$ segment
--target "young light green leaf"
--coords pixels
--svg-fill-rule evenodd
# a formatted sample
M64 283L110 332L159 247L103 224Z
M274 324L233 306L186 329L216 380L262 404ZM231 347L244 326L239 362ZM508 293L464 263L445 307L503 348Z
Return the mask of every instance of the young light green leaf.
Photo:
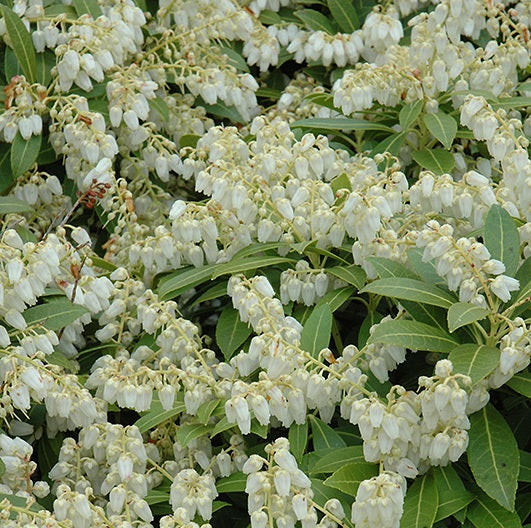
M455 302L455 298L441 289L419 280L406 278L384 278L372 282L366 285L359 293L374 293L389 297L408 300L446 308L450 307Z
M508 382L507 385L514 390L520 394L524 395L528 398L531 398L531 373L526 371L515 374Z
M335 450L325 455L319 459L311 469L309 473L320 474L333 473L346 465L356 463L365 462L363 454L363 447L360 445L333 449Z
M358 16L350 0L328 0L327 2L330 11L335 21L343 32L350 34L360 27Z
M221 478L216 481L216 488L219 493L225 493L242 492L246 489L247 475L241 472L237 472L227 477Z
M290 444L290 450L295 457L298 463L300 464L306 448L308 441L308 424L307 420L302 424L293 423L289 429L288 439Z
M329 130L341 130L345 131L360 130L376 130L394 133L396 132L389 127L383 124L362 119L344 118L309 118L307 119L303 119L290 124L291 129L299 128L304 129Z
M4 19L6 31L9 36L13 50L23 71L26 78L31 84L36 82L35 76L36 68L36 61L35 50L31 36L20 18L8 6L1 6L1 8Z
M0 493L0 503L5 499L9 502L14 506L21 509L25 510L29 510L33 512L38 512L46 508L35 502L30 505L32 506L27 506L27 501L25 497L21 497L16 495ZM9 518L13 519L18 517L18 513L12 510L9 514Z
M439 329L426 324L414 321L395 320L378 323L369 339L367 343L383 343L392 344L415 350L447 353L451 352L459 343L453 337Z
M242 345L252 332L251 328L240 320L238 311L229 305L221 313L218 320L215 333L217 343L223 354L228 362L236 350Z
M315 10L309 9L294 11L294 15L298 18L305 24L308 29L316 31L322 31L328 34L333 35L337 33L333 26L326 16L319 12Z
M177 397L173 408L168 410L164 410L161 404L158 400L154 400L149 411L136 421L134 425L138 427L139 431L143 433L155 428L160 424L186 411L186 408L184 404L183 394L179 393L180 398Z
M73 0L73 4L75 9L78 16L81 16L85 14L90 14L94 20L102 14L102 12L97 0Z
M402 130L406 130L410 128L417 120L421 113L423 108L424 102L423 100L416 100L403 106L399 114L399 122Z
M311 423L312 439L314 451L331 448L345 447L346 445L344 441L339 434L321 420L313 415L309 415Z
M31 208L27 202L18 199L12 196L2 196L0 199L0 215L15 213L26 212L31 211Z
M447 316L449 332L452 332L461 327L483 319L490 313L490 310L469 303L457 302L449 308Z
M305 323L301 334L300 343L300 347L316 358L322 349L328 347L330 339L333 317L332 313L328 305L324 305L315 307Z
M46 328L50 330L56 331L74 322L89 311L83 306L73 303L65 297L61 298L58 297L46 303L29 308L23 312L23 317L28 325L41 324Z
M484 243L491 255L491 258L499 260L505 264L506 269L504 273L509 276L513 277L518 268L520 252L520 240L517 228L514 221L506 210L502 207L498 205L493 205L488 212L485 221L483 237Z
M10 159L13 176L17 177L21 175L32 167L36 160L41 146L42 139L42 135L34 136L32 135L28 140L24 140L18 132L11 146L11 154Z
M438 505L435 522L442 520L466 507L475 498L472 494L466 490L460 477L452 466L448 465L443 467L434 467L432 470L438 493Z
M454 371L466 375L470 377L474 385L487 376L499 365L500 351L495 347L490 347L485 345L468 343L456 347L450 354L448 358L452 363L454 367Z
M433 150L423 149L425 150L414 151L412 154L413 159L422 167L431 171L437 174L442 174L450 172L453 168L455 164L455 159L451 153L441 149L431 149Z
M477 489L475 500L467 509L467 519L472 523L475 528L522 528L522 523L516 513L509 511L501 506L494 500Z
M335 488L355 498L359 486L362 481L366 480L378 475L378 465L373 463L363 462L358 462L344 465L324 481L325 485Z
M514 511L514 506L519 466L519 452L517 442L510 428L502 416L492 405L488 405L470 417L471 427L469 433L469 444L467 452L470 467L477 483L487 494L507 510Z
M437 513L439 501L437 488L435 480L431 474L428 473L423 476L415 480L412 486L408 489L404 503L404 512L400 524L403 528L432 528Z
M328 268L326 270L327 273L331 274L340 279L346 282L355 286L359 291L363 286L367 279L366 273L364 271L361 267L353 264L348 266L340 266Z
M177 439L181 447L185 447L193 440L209 433L212 429L212 425L207 425L195 423L196 424L188 424L179 426L177 433Z
M423 117L423 122L434 137L440 141L447 149L450 149L457 131L457 123L455 119L449 115L439 110L436 114L426 113Z
M168 122L169 118L169 108L165 101L158 95L156 98L148 100L149 106L159 114L162 118L164 122Z

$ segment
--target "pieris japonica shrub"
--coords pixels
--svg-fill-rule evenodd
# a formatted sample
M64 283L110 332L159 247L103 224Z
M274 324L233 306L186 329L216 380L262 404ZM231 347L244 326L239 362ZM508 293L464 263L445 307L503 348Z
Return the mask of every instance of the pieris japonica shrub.
M5 528L337 528L522 527L531 521L531 454L529 450L531 321L531 163L528 150L531 131L531 2L523 0L175 0L2 0L0 10L0 323L0 527Z

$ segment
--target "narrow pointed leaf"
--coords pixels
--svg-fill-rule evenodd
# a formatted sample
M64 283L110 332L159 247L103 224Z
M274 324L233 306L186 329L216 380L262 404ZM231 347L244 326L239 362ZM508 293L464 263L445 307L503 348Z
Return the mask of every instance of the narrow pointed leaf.
M447 316L449 332L452 332L461 327L485 318L490 312L490 310L468 303L459 302L454 304L449 308Z
M422 259L424 251L422 248L412 248L406 251L407 256L410 263L415 272L426 282L434 285L445 284L445 281L437 273L433 259L425 263Z
M237 472L227 477L221 478L216 481L216 488L219 494L220 493L243 492L245 490L247 479L247 475L241 472Z
M383 343L392 344L415 350L450 353L459 343L450 335L437 328L434 328L426 324L414 321L396 320L379 323L369 338L367 343Z
M466 507L474 498L473 494L466 490L461 479L454 468L450 465L442 467L436 467L432 469L436 484L438 493L438 505L435 522L444 519Z
M329 0L327 1L329 9L336 22L342 31L346 33L352 33L360 27L358 16L351 1L349 0Z
M159 400L154 400L149 411L136 421L134 425L138 427L139 431L143 433L155 428L160 424L167 420L169 420L178 415L185 412L186 408L184 404L184 395L181 393L176 396L176 400L172 409L164 410Z
M98 4L97 0L73 0L73 4L75 9L78 16L85 14L90 14L94 20L102 14L101 9Z
M27 325L40 323L46 328L50 330L57 331L80 318L80 317L89 312L85 307L71 302L67 297L60 297L46 303L29 308L22 313Z
M369 257L368 260L370 264L374 269L376 273L380 278L399 277L418 279L414 272L410 270L403 265L390 259L379 257Z
M232 356L235 352L246 340L252 332L251 328L240 320L239 313L231 306L229 306L222 311L216 326L216 341L224 356L226 361L229 361Z
M403 106L399 114L399 122L402 130L406 130L410 128L416 121L420 115L422 111L424 100L417 100Z
M360 130L376 130L394 133L396 132L389 127L380 123L370 121L362 119L346 118L310 118L306 119L303 119L290 124L291 129L299 128L303 129L330 130L341 130L345 131Z
M457 133L457 123L455 119L441 111L434 114L428 113L423 116L424 123L433 136L437 139L449 150Z
M368 292L399 299L404 299L445 308L449 308L455 302L455 298L443 290L422 281L408 278L384 278L372 282L365 286L360 292L363 293Z
M516 513L508 511L490 497L478 490L476 494L475 501L467 508L467 518L475 528L522 528L522 523Z
M408 489L404 503L404 512L400 524L401 528L432 528L437 512L438 506L438 493L435 481L432 475L428 473L422 477L415 480L412 486Z
M485 219L484 232L483 236L485 245L489 251L493 259L499 260L505 264L506 270L504 274L513 277L518 268L520 249L520 240L517 228L514 221L506 210L502 207L494 204L489 210Z
M378 475L378 468L377 464L365 462L359 462L345 465L336 471L324 481L324 484L337 489L355 498L359 486L362 481L366 480Z
M333 26L326 16L319 12L315 10L309 9L302 9L304 10L295 11L294 15L298 18L305 24L308 29L316 31L322 31L328 34L333 35L337 33Z
M520 394L524 395L528 398L531 398L531 373L525 371L516 374L508 381L507 385Z
M199 437L203 436L207 434L212 430L212 426L208 425L200 424L190 424L182 425L178 428L177 433L177 439L179 443L182 447L186 447L191 441Z
M326 269L326 272L333 275L338 278L346 282L355 286L358 290L362 288L365 283L367 279L366 273L364 271L360 266L354 265L348 266L339 266Z
M351 286L340 288L329 292L322 298L319 301L315 306L321 306L325 304L327 305L332 313L341 307L344 303L348 301L355 292L355 288Z
M359 445L357 446L350 446L336 449L320 458L311 469L310 472L315 474L328 473L332 473L349 464L365 462L363 454L363 447Z
M12 213L16 213L25 212L31 211L31 206L26 202L18 199L12 196L2 196L0 199L0 215Z
M1 6L2 13L4 18L6 30L11 42L11 45L26 78L31 83L36 82L35 76L36 68L36 61L35 50L31 36L20 18L8 6Z
M389 152L397 157L403 144L407 137L408 132L401 132L390 135L376 145L371 151L370 155L372 157L380 153Z
M32 135L28 140L24 140L18 132L11 146L11 155L10 159L12 172L14 177L17 177L21 175L32 167L36 160L41 146L42 139L42 135L34 136Z
M290 450L295 457L298 463L300 464L308 443L308 424L307 420L302 424L293 423L289 429L288 439L290 444Z
M502 416L492 405L488 405L470 417L471 427L469 432L468 461L473 474L478 485L492 498L507 510L514 511L514 506L519 466L519 452L516 440L510 428Z
M313 357L317 357L320 351L328 346L330 340L333 317L332 313L328 305L323 305L314 308L311 314L304 325L301 335L300 344L303 349L310 353Z
M448 358L452 363L454 367L454 371L466 375L470 377L474 385L487 376L499 365L500 351L495 347L491 347L484 345L468 343L456 347L450 354Z
M343 439L333 429L318 418L312 415L309 416L311 424L312 438L314 451L332 448L345 447L346 445Z
M455 159L451 153L441 149L423 149L425 150L414 151L412 154L413 159L423 168L427 169L437 174L442 174L450 172L453 168L455 164Z
M294 263L294 260L289 258L276 256L270 256L264 255L266 256L246 257L248 258L235 259L229 262L216 265L212 275L212 279L216 279L220 276L227 274L235 274L264 267L268 267L286 263Z

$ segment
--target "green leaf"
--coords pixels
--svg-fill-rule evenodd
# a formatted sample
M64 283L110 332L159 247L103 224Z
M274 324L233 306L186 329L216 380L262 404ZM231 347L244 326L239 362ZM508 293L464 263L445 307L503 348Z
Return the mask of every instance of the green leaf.
M437 513L435 518L435 522L442 520L466 507L475 497L466 490L460 477L452 466L449 465L444 467L434 467L432 470L438 493L438 504Z
M499 365L500 352L497 348L484 345L467 343L459 346L452 351L448 358L452 363L454 367L454 371L469 376L472 380L472 384L474 385L487 376Z
M216 488L219 493L224 493L241 492L245 491L247 479L247 475L241 472L237 472L227 477L221 478L216 481Z
M78 371L78 367L76 363L67 358L62 352L56 350L50 354L46 355L46 360L51 364L57 365L63 367L67 371L72 373L76 373Z
M51 79L51 69L55 66L57 61L54 53L49 50L44 51L46 52L38 53L36 55L36 76L37 82L46 86L50 85ZM55 151L54 153L54 160L55 158Z
M165 277L165 281L160 281L158 289L158 293L162 300L169 300L194 287L210 279L216 265L208 265L197 268L187 268L181 269Z
M329 292L322 297L315 306L318 307L326 304L329 308L332 313L339 309L343 304L349 300L351 296L355 293L355 288L351 286L340 288Z
M83 306L73 303L64 296L63 298L55 298L49 302L29 308L23 312L23 317L28 325L41 324L46 328L50 330L56 331L72 323L85 314L90 312Z
M485 245L491 254L491 258L499 260L505 264L506 270L504 273L509 276L513 277L518 268L520 252L520 240L517 228L514 221L507 211L502 207L498 205L493 205L488 212L485 221L483 240Z
M32 167L36 160L41 146L42 139L42 135L34 136L32 135L28 140L24 140L18 132L12 144L10 159L13 176L16 178L21 175Z
M456 301L451 295L436 287L419 280L406 278L384 278L372 282L366 285L359 293L373 293L389 297L408 300L446 308L450 307Z
M343 173L331 180L330 185L335 195L337 195L338 190L345 189L349 191L353 191L349 177L344 173Z
M468 303L461 302L457 302L449 308L447 316L449 332L452 332L461 327L483 319L490 313L490 310Z
M527 372L521 372L514 375L507 383L508 386L515 391L527 397L527 398L531 398L531 373Z
M358 462L345 465L336 471L324 481L324 484L337 489L351 496L355 497L359 486L362 481L367 480L378 475L378 465L373 463L363 462Z
M218 398L207 401L202 404L198 409L195 416L199 419L202 424L207 425L208 422L213 413L219 409L223 409L222 400Z
M516 440L510 428L502 416L492 405L488 405L470 417L471 427L469 432L468 461L473 474L478 485L491 497L507 510L514 511L514 506L519 466L519 452Z
M0 457L0 477L5 473L6 469L6 467L2 459Z
M367 315L363 321L360 327L358 335L358 348L360 349L364 347L369 337L370 333L370 328L374 325L378 323L382 320L384 316L378 312L374 311L369 311Z
M406 251L407 256L410 263L415 272L422 278L424 282L435 285L440 284L444 285L445 281L437 274L436 268L433 259L425 263L422 259L424 250L421 248L412 248Z
M329 93L310 93L304 97L304 101L309 101L319 106L323 106L330 109L337 110L333 103L333 96Z
M308 29L316 31L322 31L326 33L334 36L337 32L326 16L319 12L311 9L302 9L304 10L295 11L294 15L298 18L305 24Z
M222 275L229 274L235 274L264 267L269 267L285 263L295 263L294 259L277 256L260 256L244 258L240 259L236 258L229 262L217 265L212 275L212 279L215 279Z
M328 130L341 130L345 131L360 130L376 130L394 133L395 131L386 125L362 119L340 118L311 118L307 119L303 119L290 124L291 129L299 128L303 129Z
M30 84L35 83L36 61L35 51L30 34L19 17L8 7L3 6L1 7L4 18L7 33L11 41L11 45L26 78Z
M170 503L170 497L169 493L153 489L148 492L148 493L145 499L148 504L149 505L163 503Z
M29 508L27 505L26 499L22 497L16 495L0 493L0 502L6 499L13 505L16 507L29 510L33 512L39 512L45 508L35 501ZM18 513L11 511L9 517L9 518L13 519L18 517Z
M399 122L401 127L404 131L409 129L417 120L421 113L423 108L424 102L423 100L417 100L407 104L400 110L399 117Z
M13 177L11 172L10 155L11 146L7 144L0 142L0 174L2 175L0 179L0 193L4 193L12 186L14 182Z
M414 350L448 353L452 351L459 343L450 335L437 328L433 328L429 325L415 321L395 320L378 323L369 339L367 343L384 343L401 346Z
M90 14L94 20L95 19L98 18L102 13L97 0L73 0L73 4L75 9L78 16L82 16L84 14Z
M216 424L213 429L211 433L211 438L222 432L232 428L236 426L236 424L234 423L230 423L227 418L228 417L224 416Z
M249 74L249 67L247 63L243 57L239 53L233 49L227 46L220 46L221 52L226 55L228 59L228 63L238 70L242 71Z
M191 441L207 434L212 430L212 427L213 426L195 423L193 424L188 424L179 426L177 433L177 439L179 443L182 447L186 447Z
M183 413L186 409L183 398L184 394L180 393L178 399L177 397L173 408L168 410L164 410L161 403L157 400L153 400L150 410L135 422L134 425L137 426L140 432L144 433L156 427L167 420L171 419L177 415Z
M520 468L519 472L518 481L523 482L531 482L531 453L526 451L520 450Z
M230 121L242 124L246 122L246 121L237 110L235 107L231 106L230 107L220 102L213 105L204 104L200 105L205 108L206 112L218 117L230 120Z
M299 345L316 359L320 351L328 346L330 340L333 316L329 306L325 305L315 307L305 324L302 331Z
M513 512L509 512L495 501L477 489L475 500L467 509L467 519L477 528L522 528L522 524L517 514Z
M388 152L397 157L407 136L408 132L401 132L390 135L380 142L372 149L370 154L372 157L376 155L381 153Z
M326 272L354 286L359 290L363 287L366 282L367 278L365 271L359 266L353 264L348 266L340 266L328 268L327 267Z
M512 109L523 108L531 106L531 97L527 96L519 96L517 97L507 97L501 98L493 102L492 105L493 109L504 108L514 110Z
M457 132L457 123L455 119L449 115L439 110L436 114L428 113L423 116L424 123L433 136L437 139L448 149L450 149Z
M229 305L221 313L217 322L215 335L216 341L224 356L228 362L234 353L246 340L252 332L251 328L240 320L238 311Z
M40 474L50 483L51 482L48 477L49 472L58 461L60 450L63 444L64 436L62 433L56 434L53 438L49 438L47 433L44 433L37 443L36 451Z
M289 429L288 439L290 444L290 450L295 457L298 463L300 464L306 448L308 441L308 424L307 420L302 424L293 423Z
M415 480L412 486L408 489L404 503L404 512L399 525L403 528L430 528L433 524L437 513L439 501L437 487L432 474L428 473L421 477Z
M393 260L381 257L369 257L368 261L380 278L397 277L401 277L413 279L418 279L418 277L411 271L403 265Z
M360 445L336 448L336 449L320 458L311 469L311 473L320 474L332 473L349 464L365 462L363 454L363 447Z
M148 100L149 106L159 114L162 118L164 122L168 122L169 118L169 110L168 106L164 100L159 96Z
M260 12L259 19L262 24L269 25L277 24L282 22L282 19L279 14L274 11L270 10L264 10Z
M12 196L2 196L0 199L0 215L13 213L28 212L32 210L32 207L28 203L18 199Z
M437 174L442 174L450 172L453 168L455 164L455 159L451 153L441 149L435 149L431 150L426 149L418 151L414 151L412 154L413 159L422 167L431 171Z
M314 494L313 500L319 505L323 507L328 500L332 498L338 499L341 503L345 512L348 511L352 504L352 497L344 493L333 487L326 485L321 479L311 478L311 488Z
M339 434L321 420L313 415L309 415L311 426L313 447L314 451L330 448L346 447L346 444Z
M22 69L15 53L11 48L7 47L5 50L4 63L4 73L7 80L9 81L15 76L19 75L23 75Z
M351 1L349 0L328 0L327 2L330 11L335 21L343 32L350 34L360 27L358 16Z

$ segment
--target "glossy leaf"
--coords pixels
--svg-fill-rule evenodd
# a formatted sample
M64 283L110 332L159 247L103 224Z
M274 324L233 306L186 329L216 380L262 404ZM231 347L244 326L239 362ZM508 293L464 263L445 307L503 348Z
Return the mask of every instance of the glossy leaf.
M327 305L332 313L338 309L346 302L350 299L355 292L355 288L352 286L349 286L341 288L329 292L323 297L319 300L316 306L321 306L325 304Z
M333 275L338 278L354 286L359 290L363 287L367 279L366 273L364 271L360 266L354 265L350 265L348 266L340 266L328 268L326 270L327 273Z
M456 163L452 154L442 149L423 149L425 150L414 151L412 154L413 159L422 167L435 173L436 174L442 174L450 172Z
M242 492L245 490L247 479L247 475L241 472L236 472L229 476L221 478L216 481L216 488L218 493L223 493Z
M432 470L436 485L438 494L438 504L435 522L446 518L465 508L474 498L473 494L466 490L462 481L458 474L452 465L441 467L434 467Z
M378 475L378 465L373 463L362 462L355 463L344 465L324 481L325 485L335 488L351 496L355 497L359 486L362 481L366 480Z
M366 285L360 292L363 293L368 292L399 299L403 299L446 308L450 307L455 302L454 298L443 290L419 280L406 278L384 278L372 282Z
M449 308L447 316L449 332L452 332L461 327L483 319L490 313L490 310L468 303L459 302L454 304Z
M14 177L18 177L31 168L37 159L41 145L42 139L42 135L34 136L32 135L28 140L24 140L18 132L12 144L10 159L12 172Z
M350 446L336 449L320 458L311 469L310 473L318 474L323 473L332 473L349 464L365 462L363 454L363 447L359 445L354 446Z
M531 373L525 371L516 374L508 381L507 385L514 390L520 394L524 395L528 398L531 398Z
M177 433L177 439L181 447L185 447L193 440L207 434L212 430L212 426L208 425L200 424L194 423L196 424L188 424L179 426Z
M1 8L4 19L6 31L9 36L13 50L22 69L27 80L31 83L36 82L35 74L36 70L36 61L35 50L31 36L22 21L13 10L6 6L1 6Z
M398 156L403 144L407 137L407 132L399 132L401 133L392 134L387 137L376 145L371 151L370 155L374 156L381 153L388 152L396 156Z
M216 279L220 276L227 274L235 274L263 267L269 267L285 263L294 263L294 260L289 258L276 256L266 256L259 256L243 258L237 258L227 263L220 264L216 265L212 275L212 279Z
M475 528L522 528L522 524L517 514L504 508L497 502L479 490L475 494L476 496L474 502L467 508L467 519L472 523Z
M309 415L311 426L313 447L315 451L331 448L345 447L345 441L333 429L318 418L312 415Z
M493 205L488 212L485 221L483 237L485 245L491 254L491 258L499 260L505 264L506 269L504 273L512 277L517 272L520 253L520 240L517 228L514 221L506 210L502 207L498 205Z
M72 2L77 13L79 17L84 14L90 14L94 20L95 19L98 18L102 13L99 5L97 0L73 0Z
M423 108L424 102L423 100L416 100L403 106L399 114L399 122L402 130L406 130L410 128L417 120L421 113Z
M143 433L155 428L160 424L186 411L186 408L184 404L183 394L181 392L180 398L176 398L176 401L172 409L164 410L161 404L158 400L154 400L149 411L136 421L134 425L138 427L139 431Z
M449 115L439 110L437 113L426 113L423 117L423 122L434 137L440 141L447 149L450 149L457 132L457 123L455 119Z
M294 15L298 18L305 24L308 29L316 31L322 31L328 34L333 35L337 33L333 26L325 15L315 10L309 9L302 9L304 10L295 11Z
M458 342L450 335L437 328L433 328L426 324L414 321L398 320L393 320L378 324L369 338L368 343L386 343L405 347L414 350L449 353L458 345Z
M491 347L484 345L467 343L456 347L450 354L448 358L452 363L454 367L454 372L458 372L466 375L470 377L474 385L487 376L499 365L500 351L495 347Z
M389 127L380 123L370 121L362 119L347 118L343 118L313 118L303 119L290 124L291 129L299 128L304 129L331 130L341 130L345 131L362 130L376 130L394 133L395 131Z
M307 420L302 424L293 423L289 429L288 439L290 444L290 450L295 457L299 465L306 449L308 441L308 424Z
M520 467L518 479L519 482L531 482L531 453L526 451L520 450Z
M360 27L358 16L350 0L327 0L329 9L333 17L337 24L343 32L350 34Z
M46 328L50 330L56 331L72 323L85 314L90 312L83 306L73 303L65 297L61 298L56 298L46 303L29 308L23 312L23 316L28 325L37 324L41 324Z
M470 417L471 427L469 432L468 461L473 474L478 485L492 498L509 511L513 511L516 491L519 466L519 452L517 443L511 430L501 414L490 404Z
M229 361L232 356L239 347L243 344L253 331L248 324L242 322L239 316L239 312L229 305L221 313L217 322L215 335L216 341L224 356L226 361Z
M329 346L333 317L330 307L327 304L315 307L305 323L301 334L300 343L300 347L316 358L321 350Z
M224 406L221 399L217 398L208 401L201 405L198 409L196 413L197 418L202 424L206 425L211 417L214 413L216 411L221 408L223 410Z
M404 510L400 525L403 528L430 528L434 523L438 508L439 501L437 487L432 474L428 473L423 476L416 479L413 484L407 491L404 503Z
M374 269L376 273L380 278L397 277L401 277L415 279L419 278L410 270L403 265L395 261L381 257L369 257L368 260L370 264Z
M432 260L425 262L422 259L424 248L412 248L406 251L407 257L414 271L421 277L424 282L435 285L439 284L446 285L445 281L437 273L434 261Z

